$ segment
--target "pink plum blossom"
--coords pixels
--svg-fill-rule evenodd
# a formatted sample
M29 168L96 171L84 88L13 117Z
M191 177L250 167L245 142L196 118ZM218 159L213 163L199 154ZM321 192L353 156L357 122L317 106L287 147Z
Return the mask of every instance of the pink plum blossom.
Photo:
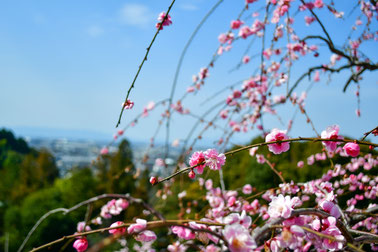
M226 225L238 224L246 228L247 229L251 226L252 222L252 218L251 217L247 215L245 211L243 211L240 216L238 213L232 213L227 216L223 219L223 223L228 224Z
M126 102L122 103L122 107L125 109L132 109L134 105L134 102L128 99Z
M144 231L138 234L135 238L137 241L144 242L150 242L156 240L157 236L156 235L153 231L147 230Z
M89 225L85 225L87 224L83 221L81 223L80 221L77 225L77 231L79 232L90 231L91 229Z
M265 158L263 154L256 154L256 158L258 163L263 164L265 163Z
M205 157L203 152L201 151L196 151L198 152L194 152L189 161L189 165L192 166L194 166L202 163L205 162ZM203 170L206 165L205 163L196 167L198 173L201 174L203 173Z
M346 151L347 155L354 157L357 157L359 155L360 149L359 145L355 143L352 142L348 142L350 143L345 144L343 148Z
M254 248L256 248L256 243L246 228L242 226L237 224L232 224L234 225L228 225L224 228L223 233L223 234L229 245L229 248L231 252L236 252L253 251Z
M158 17L158 19L159 23L156 24L156 28L162 30L163 30L163 26L168 26L172 24L171 16L168 14L167 18L165 12L161 12Z
M252 192L252 186L249 184L247 184L243 186L242 192L245 194L251 194Z
M315 17L311 16L305 16L305 21L306 25L310 25L311 23L315 21Z
M324 5L323 0L315 0L314 5L316 8L322 8Z
M272 200L269 205L268 212L271 218L277 218L281 217L285 218L289 218L293 209L293 206L295 206L299 200L299 198L295 197L291 199L289 195L285 197L281 194L276 197L273 197Z
M304 162L303 161L299 161L297 164L298 169L299 168L303 168L304 166Z
M244 26L240 28L239 31L238 35L244 39L245 39L252 34L252 32L250 28L251 27L245 26Z
M167 250L170 252L185 252L187 251L187 247L183 244L181 244L177 241L173 244L168 245Z
M88 247L88 242L86 238L84 237L78 239L73 243L73 247L78 251L76 252L81 252L85 251Z
M218 152L214 149L208 149L205 153L204 151L204 155L206 162L206 166L213 170L220 170L223 165L225 164L226 156L222 153L218 154Z
M234 29L239 29L240 27L244 22L239 20L235 20L231 21L231 28Z
M339 133L339 126L337 125L333 125L328 127L327 126L326 130L322 131L321 136L321 138L328 139L338 139L342 140L343 138L342 136L338 135ZM339 142L327 141L322 141L323 145L327 148L328 151L335 151L338 144L340 144Z
M273 129L266 137L265 141L268 142L285 140L289 138L288 137L286 134L286 131L284 130ZM280 153L288 151L290 149L290 145L289 142L277 142L279 143L269 144L268 145L269 151L273 152L275 154L280 154Z
M228 116L228 110L223 110L220 112L220 116L222 119L226 119Z
M249 154L252 156L254 156L255 155L257 150L258 150L258 147L253 147L249 150Z
M110 229L109 232L110 234L117 235L121 235L125 234L126 230L126 227L123 227L115 229ZM122 221L118 221L114 223L109 227L116 227L120 226L124 224Z
M193 233L190 229L182 227L183 226L172 226L171 228L172 232L178 236L180 238L187 240L191 240L195 238L195 233Z
M325 238L322 243L324 249L333 250L339 250L343 248L343 242L345 239L336 225L337 221L335 217L328 217L322 221L323 223L322 228L325 229L322 233L333 237L337 239L339 241L336 241Z
M143 230L147 227L147 221L143 219L136 219L136 224L133 224L128 227L127 232L130 233L128 234L137 233Z
M331 201L323 200L319 205L321 209L330 214L336 218L338 218L342 215L341 214L338 207L332 202Z

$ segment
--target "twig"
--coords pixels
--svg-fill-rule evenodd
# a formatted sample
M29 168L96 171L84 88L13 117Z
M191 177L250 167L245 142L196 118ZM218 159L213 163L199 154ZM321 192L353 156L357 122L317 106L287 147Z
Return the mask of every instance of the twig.
M282 182L282 183L286 183L283 177L280 172L277 171L274 167L270 161L265 158L265 160L268 165L275 174L279 177Z
M365 68L361 69L358 73L353 73L347 81L343 89L343 92L345 92L351 82L353 81L357 83L358 81L359 76L367 69Z
M144 56L142 61L139 67L131 85L127 92L127 94L124 102L126 103L127 101L132 88L134 88L134 85L139 74L143 66L145 61L147 61L147 58L150 50L155 40L161 29L164 22L168 17L168 15L172 7L175 2L175 0L173 0L168 8L168 9L164 18L161 22L149 46L147 47L145 56ZM116 127L117 128L121 122L122 115L125 108L123 105L122 107Z
M203 18L199 24L197 26L191 35L189 39L185 45L183 50L180 56L178 64L176 68L175 74L173 82L169 99L167 111L168 111L167 116L168 116L166 124L166 140L165 147L166 149L165 158L167 158L169 149L169 138L170 118L170 114L172 102L176 87L181 67L182 64L187 51L194 38L195 37L202 26L211 15L223 1L224 0L219 0L210 10Z

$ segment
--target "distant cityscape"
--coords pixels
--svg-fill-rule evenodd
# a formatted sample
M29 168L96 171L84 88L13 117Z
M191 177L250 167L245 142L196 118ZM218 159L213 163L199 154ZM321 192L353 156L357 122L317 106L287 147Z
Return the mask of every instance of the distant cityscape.
M60 172L60 176L66 176L73 167L79 167L90 166L91 163L96 160L99 155L101 149L106 143L105 141L97 140L81 140L62 138L31 138L29 137L25 139L29 145L37 149L46 149L52 153L56 159L56 164ZM152 172L158 175L163 176L167 175L167 168L155 164L155 159L164 157L164 148L161 146L157 146L150 149L148 153L149 158L147 163L141 164L148 147L148 143L131 143L131 147L133 152L133 162L137 168L145 169L146 168L151 169ZM179 154L180 149L171 147L169 156L164 162L169 166L173 166ZM109 147L109 153L116 153L118 146L115 144Z
M38 149L46 149L54 155L56 163L62 177L67 176L73 167L87 167L98 158L102 148L108 144L111 136L100 132L84 130L77 130L57 129L38 127L3 127L12 131L16 137L22 137L32 147ZM149 142L134 141L129 139L133 155L133 164L142 171L147 168L153 175L162 176L168 176L176 166L176 162L182 149L181 145L177 147L170 146L169 155L164 161L167 166L162 166L160 162L156 162L156 159L162 159L165 155L165 150L164 143L155 143L155 146L149 149ZM121 139L118 139L113 145L109 147L109 153L116 153ZM148 150L148 158L147 162L142 162ZM197 148L206 149L206 145Z

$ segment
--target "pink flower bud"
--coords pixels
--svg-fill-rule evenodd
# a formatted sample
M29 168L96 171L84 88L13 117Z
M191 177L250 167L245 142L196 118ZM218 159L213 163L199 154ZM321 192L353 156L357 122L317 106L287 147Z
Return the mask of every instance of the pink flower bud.
M149 181L152 185L156 184L157 182L157 178L155 177L151 177Z
M88 247L88 242L86 238L84 237L79 239L78 239L74 242L73 246L78 252L82 252L86 250Z
M195 174L193 170L191 170L188 175L190 179L194 179L195 178Z

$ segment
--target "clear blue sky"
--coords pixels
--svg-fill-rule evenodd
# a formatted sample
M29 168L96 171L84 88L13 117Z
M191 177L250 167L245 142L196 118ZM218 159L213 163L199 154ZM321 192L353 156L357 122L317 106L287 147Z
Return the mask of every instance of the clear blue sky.
M160 12L165 10L171 1L166 0L126 1L109 1L91 0L75 1L26 0L22 1L1 1L0 16L0 125L9 128L23 126L89 130L113 134L123 100L148 45L155 31L156 18ZM121 127L142 110L150 100L157 101L168 97L179 54L191 33L200 20L216 1L212 0L177 0L171 13L173 25L165 28L159 35L130 97L135 103L134 110L125 112ZM345 94L341 91L347 76L339 75L327 86L325 78L313 87L306 102L309 113L319 131L332 124L340 124L342 134L358 137L377 125L377 73L368 73L361 83L361 119L354 116L357 103L354 94L356 88L353 84ZM211 56L218 44L217 37L219 33L227 31L231 20L235 18L243 6L244 0L225 0L214 16L207 22L190 48L181 72L176 97L180 97L191 83L191 76L208 63ZM189 106L200 114L203 108L197 104L210 96L219 88L248 77L259 61L253 62L238 72L227 74L228 70L237 64L247 44L242 41L240 47L218 62L202 92L193 99L185 101L184 106ZM330 18L327 10L321 10L318 15L326 17L325 22L335 43L342 44L356 16L349 17L346 23ZM160 112L156 111L150 118L143 121L126 135L132 139L147 140L153 135ZM185 136L190 129L191 122L178 114L173 117L172 138ZM299 113L291 135L314 135ZM376 42L368 42L360 49L377 61ZM309 57L293 70L292 81L304 71L304 67L312 65L314 59ZM321 33L316 23L307 28L303 23L298 32L305 34L309 32ZM338 8L349 10L354 1L336 1ZM267 128L282 127L276 119L267 119ZM290 118L294 109L290 105L283 110L283 119ZM237 134L239 141L248 140L257 132L252 132L247 135ZM298 89L299 94L309 84L303 81L302 87ZM377 21L373 20L372 28L377 30ZM217 100L224 99L228 93L223 93ZM303 20L304 13L297 16ZM164 139L164 130L159 137Z

